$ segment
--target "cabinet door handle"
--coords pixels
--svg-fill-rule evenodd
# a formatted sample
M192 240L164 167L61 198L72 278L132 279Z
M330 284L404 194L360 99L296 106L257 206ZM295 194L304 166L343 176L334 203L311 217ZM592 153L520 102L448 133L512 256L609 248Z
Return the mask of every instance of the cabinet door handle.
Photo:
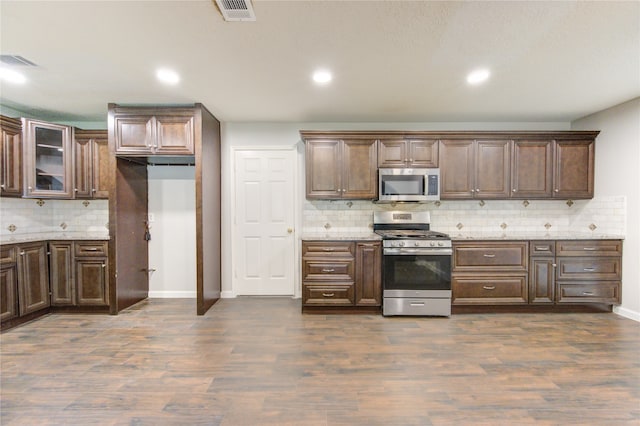
M106 268L106 264L103 263L101 266L103 267L101 268Z
M596 270L596 268L592 267L588 268L584 268L583 270L586 272L592 272Z
M335 272L335 269L330 269L324 268L326 269L322 269L322 272L327 273Z
M21 255L19 256L24 256L25 255L25 251L21 251L19 254Z
M495 256L495 254L484 254L483 256L486 258L494 258Z
M512 192L514 192L514 193L518 191L514 188L513 190L512 188Z
M476 191L474 189L470 189L470 192L473 193Z
M594 251L597 249L594 247L583 247L583 250L588 251Z
M0 188L5 189L5 184L1 184L0 187Z
M555 189L554 192L558 193L559 191L559 189Z
M323 295L322 293L323 297L333 297L334 295L334 293L323 293Z
M494 286L485 286L487 285L483 286L483 289L488 290L495 290L496 287Z
M410 157L409 162L413 162L413 159L411 158Z

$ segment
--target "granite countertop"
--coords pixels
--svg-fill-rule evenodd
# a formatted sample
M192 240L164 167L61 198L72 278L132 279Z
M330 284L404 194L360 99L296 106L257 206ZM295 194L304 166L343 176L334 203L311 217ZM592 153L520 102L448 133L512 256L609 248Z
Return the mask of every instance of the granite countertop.
M45 233L22 234L16 235L4 235L0 236L0 244L7 244L42 241L65 240L108 240L110 239L109 235L102 233L72 232L49 232Z
M623 240L625 236L619 235L596 234L588 233L571 233L551 235L552 234L537 234L533 233L529 234L513 233L498 234L494 233L489 233L485 234L481 233L474 233L472 234L451 234L450 236L453 241L482 240L608 240L612 239L619 240Z
M303 233L301 239L304 240L337 241L363 241L382 240L381 236L372 232L355 232L351 233L347 232L333 233L328 232L326 233Z

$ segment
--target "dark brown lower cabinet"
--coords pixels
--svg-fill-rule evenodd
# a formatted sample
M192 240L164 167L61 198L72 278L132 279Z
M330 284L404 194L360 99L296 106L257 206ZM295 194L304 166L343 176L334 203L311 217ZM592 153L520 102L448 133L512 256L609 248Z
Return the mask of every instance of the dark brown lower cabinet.
M52 306L109 306L108 278L107 241L57 241L49 243L50 251L50 264L52 299Z
M68 241L62 242L50 242L49 247L51 302L52 306L73 306L76 302L72 272L73 248L73 242Z
M96 258L94 259L76 259L75 263L77 299L77 304L85 306L108 306L108 281L107 258Z
M19 316L21 316L41 310L50 306L49 283L49 274L47 258L47 246L46 242L37 242L33 243L20 244L16 247L18 256L17 257Z
M453 305L536 305L541 309L545 305L562 309L562 305L591 304L613 305L621 303L622 240L574 240L504 241L476 241L455 241L453 245L454 250L452 276Z
M358 306L381 306L382 296L382 248L380 242L358 242L356 245L356 257L355 262L356 266L355 279L355 289L356 299L355 304Z
M303 311L309 311L315 308L327 308L380 309L382 298L382 250L380 241L302 241L302 274L303 278L302 289L302 303Z
M0 265L0 321L8 320L18 316L17 301L17 267L15 262Z

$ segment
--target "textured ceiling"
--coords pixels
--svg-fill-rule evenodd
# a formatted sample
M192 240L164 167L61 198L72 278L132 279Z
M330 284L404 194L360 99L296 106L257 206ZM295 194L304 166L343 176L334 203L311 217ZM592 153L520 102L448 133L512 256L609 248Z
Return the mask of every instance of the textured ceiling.
M0 94L2 104L49 119L104 121L108 102L146 104L203 102L221 121L390 122L475 121L569 121L640 96L640 2L536 2L308 1L253 1L257 22L224 22L213 0L181 1L0 1L0 46L2 54L18 54L37 64L38 68L23 68L29 83L19 86L1 83ZM158 66L173 67L183 78L177 86L166 87L156 81L153 73ZM486 84L472 88L465 83L466 73L480 66L491 68L492 76ZM317 66L332 69L335 80L327 87L314 86L309 77Z

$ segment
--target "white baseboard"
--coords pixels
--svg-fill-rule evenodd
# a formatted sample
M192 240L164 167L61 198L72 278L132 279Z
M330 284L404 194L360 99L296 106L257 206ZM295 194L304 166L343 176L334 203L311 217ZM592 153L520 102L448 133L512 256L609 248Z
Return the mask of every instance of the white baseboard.
M235 298L238 296L232 291L222 291L221 294L221 298Z
M195 291L149 291L149 298L191 298L195 299L197 295Z
M621 307L613 307L613 312L619 315L635 321L640 322L640 312L638 312L628 309Z

